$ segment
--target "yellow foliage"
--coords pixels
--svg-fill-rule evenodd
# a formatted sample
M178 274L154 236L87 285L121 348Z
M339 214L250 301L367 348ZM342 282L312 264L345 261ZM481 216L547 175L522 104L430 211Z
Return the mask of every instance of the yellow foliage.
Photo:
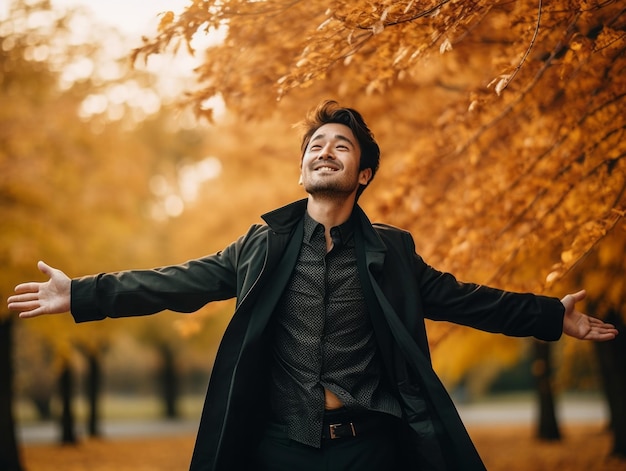
M429 263L466 279L518 290L548 290L574 269L589 252L621 224L625 208L626 151L624 103L626 91L625 23L619 1L560 0L539 5L529 0L508 3L362 0L333 2L237 2L196 1L136 54L149 54L165 50L175 36L190 37L203 21L210 25L227 22L230 28L224 44L207 50L198 74L200 90L190 97L193 106L219 91L231 111L242 118L258 118L273 109L285 117L298 116L322 98L335 98L361 110L373 128L384 152L380 175L361 200L371 215L413 231L419 251ZM479 356L470 344L497 342L462 333L468 344L467 351L457 329L442 361L437 358L446 340L435 343L437 364L454 379ZM594 296L617 299L623 291L621 285L590 281Z
M503 369L512 366L527 349L525 342L474 330L463 327L455 327L451 335L442 334L441 331L451 328L445 324L439 325L429 322L428 327L430 338L438 338L433 354L433 365L444 382L449 386L453 386L470 373L472 391L469 391L474 395L478 395L484 392L491 380ZM481 365L475 372L471 369L476 365Z
M182 12L164 14L154 37L133 53L135 59L190 43L194 35L228 26L225 41L199 53L198 84L185 95L197 114L212 115L205 102L219 93L230 112L230 123L216 123L216 130L228 130L234 142L217 131L211 138L230 161L225 176L206 195L213 211L229 204L218 202L236 186L243 222L220 216L202 226L213 236L214 249L258 213L299 193L288 184L297 168L297 137L284 130L321 99L333 98L362 111L383 149L381 172L361 200L372 218L401 226L414 233L418 250L430 264L455 273L459 278L519 290L548 290L581 267L599 244L616 245L589 279L594 291L589 297L602 299L602 311L623 298L623 282L601 283L602 277L619 277L624 268L623 222L626 187L626 73L626 25L620 0L557 0L539 5L533 0L511 2L380 0L302 1L192 0ZM33 155L51 156L49 146L72 128L78 138L86 127L73 125L72 100L31 112L13 95L11 105L0 107L5 135L23 136L0 147L0 175L27 175L28 181L5 177L1 195L37 211L39 223L5 209L5 219L38 235L44 251L63 258L75 248L76 234L86 236L93 227L92 219L79 220L77 214L96 214L114 228L132 224L124 231L103 231L102 237L79 249L84 262L112 245L107 236L118 242L143 229L132 219L142 209L127 199L92 189L114 185L121 195L150 172L176 167L177 162L155 162L139 143L122 151L110 146L119 130L106 131L89 161L73 146L51 149L79 171L68 175L55 159L32 159ZM443 356L445 339L436 345L436 363L454 379L500 340L496 337L477 337L454 330L448 337L459 341ZM205 232L197 230L178 236L187 243L158 252L172 261L184 252L178 246L201 255L207 245ZM20 264L38 249L14 234L14 229L1 233L2 241L16 250L2 257ZM207 216L200 206L180 218L193 226ZM132 156L117 170L107 158L118 153ZM64 196L53 209L41 210L55 191ZM171 142L155 139L154 146L181 155ZM494 346L493 353L509 362L508 350ZM278 173L268 178L266 159L270 157ZM142 245L134 242L125 253L130 256ZM46 125L32 130L33 115ZM51 226L54 237L44 237Z
M174 12L170 11L166 11L159 16L161 16L160 21L158 26L158 30L159 32L163 32L174 20Z

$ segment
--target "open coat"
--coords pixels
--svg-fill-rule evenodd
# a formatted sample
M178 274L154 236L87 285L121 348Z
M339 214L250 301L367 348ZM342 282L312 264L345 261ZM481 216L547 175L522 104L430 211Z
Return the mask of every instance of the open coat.
M263 215L266 224L252 226L248 233L218 253L179 265L149 270L136 270L72 279L71 312L77 322L150 314L168 309L179 312L193 312L210 301L237 298L236 309L218 350L207 393L191 464L191 471L244 470L268 406L265 397L267 388L269 353L266 327L295 265L301 244L306 200L301 200ZM455 406L431 366L424 319L444 320L510 336L532 336L544 340L556 340L561 336L564 309L559 299L529 294L512 293L478 285L458 282L452 275L440 272L427 265L415 251L413 239L408 232L387 225L371 224L361 209L356 206L355 242L359 275L389 382L403 409L404 428L399 439L406 451L404 461L406 470L442 469L470 471L485 469L457 413Z

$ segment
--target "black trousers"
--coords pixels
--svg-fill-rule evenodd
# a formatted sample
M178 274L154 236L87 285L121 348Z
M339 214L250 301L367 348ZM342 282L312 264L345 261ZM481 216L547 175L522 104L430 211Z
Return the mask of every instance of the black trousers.
M395 471L398 467L398 460L399 454L397 436L393 429L393 421L388 420L381 422L380 427L370 427L366 432L335 439L324 438L320 448L312 447L289 439L283 428L279 425L270 423L267 427L256 452L254 469L258 471Z

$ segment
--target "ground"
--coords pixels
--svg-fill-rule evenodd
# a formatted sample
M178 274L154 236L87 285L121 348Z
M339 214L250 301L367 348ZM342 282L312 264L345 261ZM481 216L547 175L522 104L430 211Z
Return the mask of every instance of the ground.
M563 440L556 442L541 442L534 439L532 429L526 425L499 425L467 427L489 471L626 471L626 461L610 458L611 437L602 424L570 425L562 428ZM172 437L83 440L76 446L40 445L36 443L22 447L22 457L26 471L112 471L187 471L194 441L193 435L177 435Z

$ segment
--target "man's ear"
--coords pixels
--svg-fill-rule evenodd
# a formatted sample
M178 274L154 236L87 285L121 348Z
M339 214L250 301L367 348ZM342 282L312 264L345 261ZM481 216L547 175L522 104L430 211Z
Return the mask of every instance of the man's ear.
M359 184L366 186L368 184L372 177L372 170L371 168L367 168L362 170L359 172Z
M302 185L303 183L302 177L303 161L304 156L302 154L300 161L299 167L300 173L299 178L298 185Z

